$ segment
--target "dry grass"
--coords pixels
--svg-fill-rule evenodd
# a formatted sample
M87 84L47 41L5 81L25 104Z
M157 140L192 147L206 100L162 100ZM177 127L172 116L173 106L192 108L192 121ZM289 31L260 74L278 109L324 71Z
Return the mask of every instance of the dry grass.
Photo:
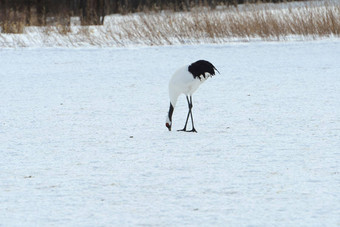
M169 11L157 13L153 12L137 14L107 16L103 26L50 26L43 29L43 34L37 35L32 30L27 28L25 34L25 40L19 38L14 35L8 36L0 34L0 46L9 46L8 42L18 42L14 46L25 46L25 42L32 42L42 46L117 46L140 45L163 45L205 43L223 43L233 41L266 40L287 40L292 38L305 39L313 39L325 37L340 37L340 1L323 2L319 2L245 5L241 7L220 7L214 10L206 8L197 8L189 12L176 13Z
M19 13L12 10L10 10L6 16L6 19L8 20L3 20L1 24L2 32L7 33L19 34L24 32L23 31L25 26L25 21L24 23L25 18L24 18L22 13Z
M331 4L326 2L319 3L312 3L285 5L289 7L275 7L272 5L251 5L247 6L242 9L236 8L226 8L219 10L198 9L194 11L183 13L173 13L143 14L125 18L124 22L120 24L118 31L120 37L126 37L130 40L142 40L146 43L158 44L164 44L202 42L206 41L214 43L218 43L233 39L240 39L245 40L255 38L266 40L280 40L285 39L290 36L315 37L340 36L340 3L335 3Z

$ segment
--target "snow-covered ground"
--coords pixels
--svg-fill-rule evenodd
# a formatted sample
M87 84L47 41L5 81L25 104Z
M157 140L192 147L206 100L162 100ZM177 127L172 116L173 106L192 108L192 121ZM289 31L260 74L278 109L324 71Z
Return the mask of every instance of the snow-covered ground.
M176 46L167 47L82 49L0 49L0 226L184 226L340 226L340 63L340 41L318 41L313 42L268 43L260 42L218 45ZM173 117L173 131L169 132L164 125L169 103L167 88L170 76L179 67L199 59L206 59L212 62L221 73L203 84L193 97L195 124L198 134L174 131L183 127L187 111L185 97L181 96Z

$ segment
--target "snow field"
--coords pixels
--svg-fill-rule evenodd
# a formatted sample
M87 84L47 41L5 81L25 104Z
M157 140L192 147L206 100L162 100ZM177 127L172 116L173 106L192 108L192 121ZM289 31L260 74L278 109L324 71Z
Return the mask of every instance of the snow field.
M321 42L257 43L112 49L0 49L0 209L0 226L109 226L152 225L283 226L336 226L340 224L339 173L340 124L340 64L340 46L338 41L319 41ZM221 73L204 83L193 96L195 127L199 133L168 132L164 125L169 103L167 87L171 74L178 68L199 59L210 60ZM187 111L186 99L181 95L173 116L173 130L183 128Z

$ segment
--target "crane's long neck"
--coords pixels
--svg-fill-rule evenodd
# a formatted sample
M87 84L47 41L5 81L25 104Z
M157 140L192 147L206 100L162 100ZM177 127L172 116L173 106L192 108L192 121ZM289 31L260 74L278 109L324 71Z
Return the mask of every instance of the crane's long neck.
M168 115L166 121L166 127L167 127L169 131L171 131L172 121L172 117L174 109L174 107L170 101L170 105Z
M166 126L170 132L171 130L172 122L172 118L173 112L177 102L178 97L180 94L176 88L174 87L174 83L171 81L170 80L169 87L169 92L170 104L168 114L166 120Z
M168 118L170 121L171 123L172 121L172 117L174 109L174 107L170 101L169 111L168 114Z

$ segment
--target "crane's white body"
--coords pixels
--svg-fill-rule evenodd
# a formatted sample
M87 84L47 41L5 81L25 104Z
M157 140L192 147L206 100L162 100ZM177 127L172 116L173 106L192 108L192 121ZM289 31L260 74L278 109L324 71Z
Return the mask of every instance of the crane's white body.
M188 96L191 96L198 88L203 82L207 80L208 77L204 78L203 76L199 78L194 79L193 75L188 71L189 64L180 68L175 72L170 80L169 85L169 95L170 101L175 108L179 95L184 94Z

